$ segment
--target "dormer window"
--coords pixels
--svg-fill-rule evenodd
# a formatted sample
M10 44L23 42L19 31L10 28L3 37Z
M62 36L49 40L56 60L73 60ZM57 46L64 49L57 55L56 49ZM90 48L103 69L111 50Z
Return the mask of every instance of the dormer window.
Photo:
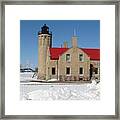
M83 54L79 54L79 61L83 62L84 60L84 55Z
M70 61L70 54L66 54L66 61Z

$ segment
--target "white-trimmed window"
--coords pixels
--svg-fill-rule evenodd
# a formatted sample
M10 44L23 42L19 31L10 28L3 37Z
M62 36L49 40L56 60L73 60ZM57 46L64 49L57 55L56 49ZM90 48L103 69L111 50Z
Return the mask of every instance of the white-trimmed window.
M66 67L66 75L70 75L70 67Z
M70 61L70 54L66 54L66 61Z
M55 75L56 74L55 69L55 67L52 67L52 75Z
M84 74L84 68L83 67L79 67L79 74L82 75Z
M79 61L83 62L84 60L84 55L83 54L79 54Z

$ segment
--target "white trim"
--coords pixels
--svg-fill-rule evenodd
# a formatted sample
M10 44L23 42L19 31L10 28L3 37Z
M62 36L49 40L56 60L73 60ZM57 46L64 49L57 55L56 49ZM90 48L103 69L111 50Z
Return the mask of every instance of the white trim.
M66 66L65 69L65 75L67 76L71 76L71 67L70 66ZM66 68L70 68L70 74L66 74Z
M67 53L66 52L65 57L66 62L70 62L71 61L71 54L69 53ZM70 55L70 59L68 61L66 58L67 54L69 54Z

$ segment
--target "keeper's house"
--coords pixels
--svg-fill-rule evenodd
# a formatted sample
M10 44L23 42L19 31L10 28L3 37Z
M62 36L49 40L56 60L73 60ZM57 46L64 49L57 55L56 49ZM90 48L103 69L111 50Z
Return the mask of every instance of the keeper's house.
M64 43L63 47L57 48L52 47L52 35L49 31L49 29L45 24L41 29L40 33L39 31L38 34L38 79L46 80L53 79L57 79L61 81L84 81L94 79L100 79L100 49L84 48L78 48L77 43L77 37L75 36L72 37L72 47L68 49L67 42L64 42Z

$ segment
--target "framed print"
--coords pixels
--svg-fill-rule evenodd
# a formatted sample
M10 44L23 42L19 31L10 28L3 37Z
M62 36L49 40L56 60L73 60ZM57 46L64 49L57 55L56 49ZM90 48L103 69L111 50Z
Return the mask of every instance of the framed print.
M1 2L1 68L1 118L4 119L73 119L119 119L119 13L120 5L118 1L83 1L78 1L8 1L10 2L5 1Z

